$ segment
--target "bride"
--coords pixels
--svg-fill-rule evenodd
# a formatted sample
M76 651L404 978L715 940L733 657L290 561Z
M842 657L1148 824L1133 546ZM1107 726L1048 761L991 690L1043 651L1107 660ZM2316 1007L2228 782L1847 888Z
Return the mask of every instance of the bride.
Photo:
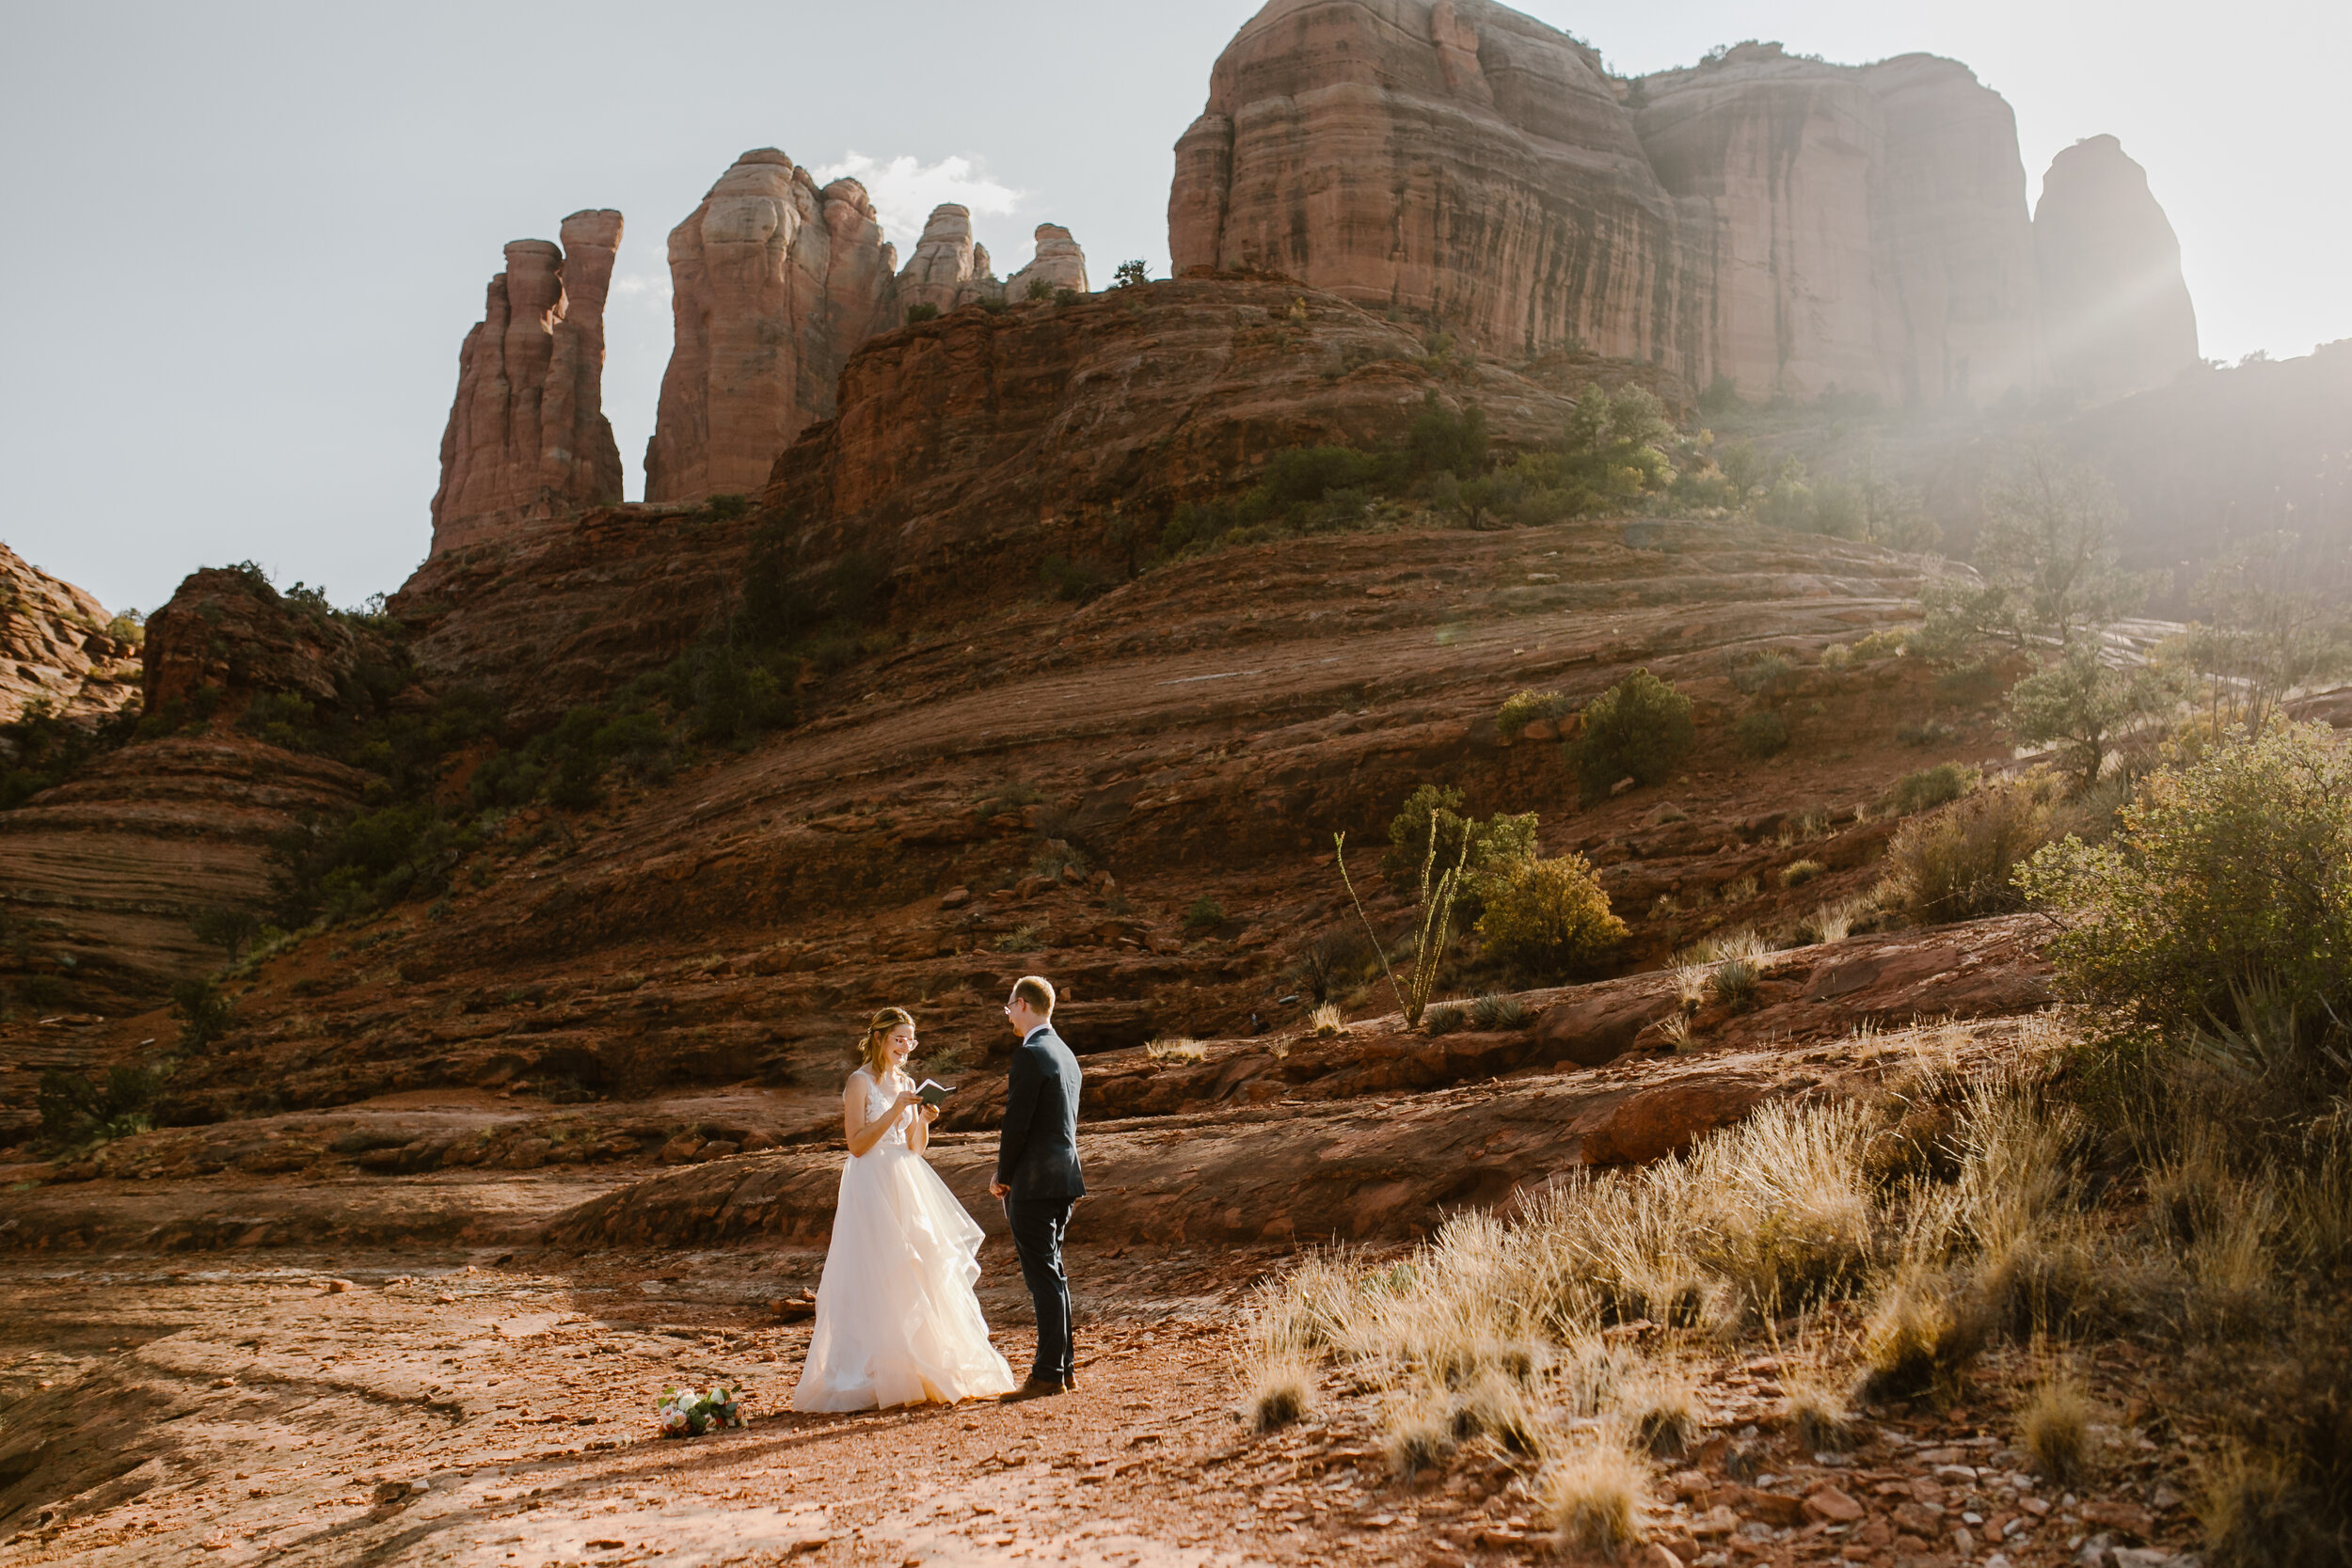
M799 1412L833 1412L1000 1395L1016 1386L1008 1364L993 1346L974 1290L983 1232L923 1157L937 1108L922 1103L903 1068L916 1042L915 1023L905 1010L890 1006L873 1016L860 1050L866 1063L849 1078L842 1100L849 1148L809 1349L792 1403Z

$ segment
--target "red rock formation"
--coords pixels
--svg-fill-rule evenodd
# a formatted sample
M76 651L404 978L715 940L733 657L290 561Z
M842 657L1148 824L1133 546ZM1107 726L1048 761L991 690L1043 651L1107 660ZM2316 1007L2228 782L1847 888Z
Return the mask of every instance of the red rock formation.
M1725 375L1749 394L1866 391L1900 401L1988 400L2034 377L2034 277L2013 122L2006 104L1957 63L1914 55L1861 69L1790 59L1775 45L1744 45L1702 65L1621 87L1588 46L1486 0L1274 0L1237 34L1214 69L1207 109L1178 144L1168 221L1175 265L1262 269L1294 276L1367 307L1406 307L1497 353L1528 356L1570 346L1660 363L1697 387Z
M1699 67L1645 78L1633 119L1648 160L1680 205L1689 280L1707 323L1691 372L1698 385L1725 375L1746 392L1812 397L1833 389L1873 392L1896 402L1984 401L2035 379L2034 277L2013 118L2006 103L1958 63L1916 54L1859 69L1787 56L1778 45L1744 44Z
M975 299L1004 299L1006 287L994 277L988 251L973 240L969 210L960 204L942 204L931 212L919 241L898 277L894 306L898 312L918 306L930 306L945 313ZM876 331L888 331L900 324L898 318L877 319Z
M461 347L459 384L441 448L442 480L433 504L435 555L496 536L518 518L548 516L564 508L620 500L623 479L617 446L600 404L604 344L602 315L623 223L619 212L599 210L576 213L563 221L561 246L540 240L519 240L505 246L507 268L490 280L485 316Z
M1168 280L1042 310L958 311L876 340L842 373L839 418L810 432L776 464L777 507L808 519L807 559L850 549L876 550L896 567L892 589L902 608L942 599L973 603L1034 576L1043 556L1101 551L1114 519L1132 516L1155 529L1177 501L1232 489L1273 450L1325 441L1371 446L1401 437L1430 391L1450 406L1479 402L1500 444L1534 446L1554 437L1570 401L1499 367L1440 368L1422 362L1414 334L1327 294L1274 281Z
M138 693L140 676L139 647L130 637L119 637L110 629L114 619L94 595L38 569L0 543L0 723L13 722L34 703L44 703L54 714L79 721L117 712Z
M168 603L149 618L144 675L146 706L151 712L193 697L201 687L216 688L226 699L261 692L292 692L317 703L334 704L341 696L341 683L369 653L351 628L320 610L282 596L255 573L230 568L205 568L188 577Z
M2058 385L2093 399L2122 395L2165 385L2199 360L2196 315L2181 271L2178 238L2149 188L2145 169L2123 152L2116 136L2098 135L2058 153L2046 174L2032 225L2050 377Z
M1055 291L1067 288L1082 293L1089 291L1084 252L1066 227L1043 223L1035 228L1035 255L1031 261L1007 278L1006 298L1017 304L1028 299L1031 283L1042 282Z
M1293 276L1362 306L1426 310L1495 353L1526 354L1579 343L1604 354L1685 363L1697 358L1700 320L1686 313L1673 203L1650 169L1595 51L1533 20L1479 0L1275 0L1242 28L1214 67L1207 108L1178 143L1168 221L1173 265L1261 270Z
M840 366L891 309L895 261L862 184L845 178L819 189L811 175L775 149L744 152L668 237L675 338L645 459L648 501L699 500L714 494L745 493L762 484L775 457L807 423L831 416Z

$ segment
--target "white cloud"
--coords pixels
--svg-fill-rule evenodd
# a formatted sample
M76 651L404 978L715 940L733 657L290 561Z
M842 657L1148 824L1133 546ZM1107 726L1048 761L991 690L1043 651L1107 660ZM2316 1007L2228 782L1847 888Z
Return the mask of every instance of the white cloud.
M673 290L672 280L666 273L644 273L617 275L610 284L609 297L615 300L646 303L667 309Z
M967 207L976 218L1009 215L1027 196L987 177L971 158L951 155L926 166L912 155L901 155L883 161L851 150L839 162L814 170L819 184L844 176L857 180L866 188L887 237L906 255L919 239L930 214L938 204L956 203Z

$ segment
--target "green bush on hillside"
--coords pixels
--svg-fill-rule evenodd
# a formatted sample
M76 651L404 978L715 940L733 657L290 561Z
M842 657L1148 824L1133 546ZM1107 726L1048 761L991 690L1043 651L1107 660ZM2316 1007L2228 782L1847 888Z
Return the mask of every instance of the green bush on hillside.
M1615 915L1593 868L1583 857L1573 853L1550 859L1521 857L1485 879L1482 895L1485 908L1475 926L1486 952L1497 958L1555 978L1587 969L1620 943L1628 929Z
M2251 1027L2269 1021L2247 1016L2256 1001L2264 1014L2285 1010L2308 1028L2352 1018L2352 765L2325 726L2280 724L2147 777L2108 841L2092 847L2071 836L2036 856L2021 880L2028 895L2048 905L2063 925L2049 947L2064 993L2156 1028L2180 1021Z
M1582 733L1565 748L1587 800L1606 797L1619 781L1629 776L1641 784L1661 784L1695 741L1695 729L1691 700L1672 685L1645 669L1637 669L1585 707Z

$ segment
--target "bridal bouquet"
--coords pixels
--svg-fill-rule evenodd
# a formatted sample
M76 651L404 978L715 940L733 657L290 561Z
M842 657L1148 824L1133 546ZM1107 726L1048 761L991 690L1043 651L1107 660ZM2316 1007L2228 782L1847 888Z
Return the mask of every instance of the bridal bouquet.
M661 1435L666 1438L698 1436L709 1430L739 1429L745 1425L736 1390L715 1386L706 1392L665 1388L657 1410Z

